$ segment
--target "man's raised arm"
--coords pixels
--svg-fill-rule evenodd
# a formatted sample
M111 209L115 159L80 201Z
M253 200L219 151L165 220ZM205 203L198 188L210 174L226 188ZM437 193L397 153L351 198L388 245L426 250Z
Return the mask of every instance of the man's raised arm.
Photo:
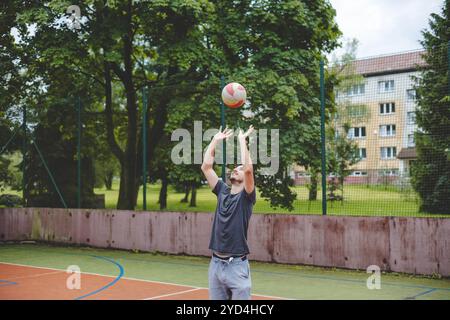
M240 145L241 155L241 159L243 167L244 175L244 186L245 190L249 195L254 189L254 185L253 166L249 151L247 146L246 139L254 130L253 126L250 126L248 130L244 133L240 130L238 138Z
M215 148L218 142L222 140L227 139L233 134L232 130L225 128L223 132L221 132L221 126L219 132L214 136L205 153L204 159L202 164L201 169L205 176L211 189L212 189L217 185L218 177L213 168L215 153Z

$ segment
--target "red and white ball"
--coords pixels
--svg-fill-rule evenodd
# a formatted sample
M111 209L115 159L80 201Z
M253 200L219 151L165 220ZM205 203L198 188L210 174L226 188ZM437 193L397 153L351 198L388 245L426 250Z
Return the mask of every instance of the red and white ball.
M234 82L228 84L223 88L222 93L222 99L225 105L231 108L238 108L245 104L247 94L245 89L241 84Z

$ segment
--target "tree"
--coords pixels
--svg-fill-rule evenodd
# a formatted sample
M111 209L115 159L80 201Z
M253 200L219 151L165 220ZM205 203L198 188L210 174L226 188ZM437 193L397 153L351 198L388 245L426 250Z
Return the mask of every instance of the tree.
M224 76L229 81L240 80L251 93L249 109L253 115L250 119L243 119L241 110L227 112L227 123L255 124L257 128L280 129L280 169L274 177L257 176L263 196L269 198L272 205L291 208L295 195L289 187L285 168L296 162L302 165L310 165L319 153L320 122L319 99L319 62L325 52L329 52L337 45L338 29L334 19L335 12L328 1L267 0L263 1L190 0L184 1L110 1L92 0L79 2L83 17L80 30L72 30L60 21L67 8L67 1L59 0L32 2L9 0L7 4L15 9L9 17L8 27L16 27L22 42L8 45L19 47L22 58L19 64L28 68L27 80L37 84L27 89L27 99L35 99L31 105L36 105L45 93L38 90L53 83L55 90L59 85L72 95L87 95L86 109L103 117L105 136L111 152L121 165L118 209L135 209L142 172L141 88L147 86L149 91L147 159L150 167L161 169L154 177L167 181L168 166L157 154L165 154L170 145L161 145L169 139L171 123L185 125L201 118L210 127L219 127L218 101L220 77ZM36 25L34 34L27 31L32 24ZM331 86L327 85L327 100L331 95ZM64 73L71 76L69 81L63 77ZM168 193L161 190L161 199Z
M345 41L344 45L345 49L344 53L339 57L333 54L331 65L326 74L328 78L328 85L332 87L332 94L329 102L333 107L329 109L330 115L330 121L326 127L327 147L326 145L327 163L327 174L331 173L337 175L337 179L332 178L330 182L330 187L335 190L340 189L343 193L343 185L345 177L348 175L350 166L356 163L356 144L347 138L350 124L356 121L365 121L370 115L368 108L364 105L353 105L349 99L343 98L348 91L354 86L363 83L364 79L361 75L357 74L354 63L358 44L358 39L350 39ZM309 191L309 200L316 200L318 180L321 166L319 158L307 169L311 176L310 182L307 186ZM334 193L331 189L331 198L334 198Z
M240 79L246 86L251 98L250 110L253 116L241 122L242 126L252 124L258 129L279 129L279 148L280 152L279 169L275 175L267 176L262 175L257 171L261 166L256 166L256 184L263 197L268 199L272 207L283 207L292 210L296 195L290 187L291 179L285 170L294 163L304 166L309 166L316 161L320 151L320 116L319 85L319 63L324 53L329 52L337 46L337 39L340 33L334 19L335 11L327 1L287 1L217 1L216 5L217 11L221 13L214 26L215 35L213 38L217 46L218 56L225 56L225 63L222 71L228 79ZM327 83L327 103L331 94L331 86Z
M335 100L336 104L333 122L327 127L327 172L333 174L333 178L329 181L330 187L329 200L343 200L344 184L345 179L350 173L350 167L355 164L360 160L358 153L358 145L348 137L349 132L352 124L358 123L366 121L370 116L369 108L365 105L356 104L352 103L350 99L346 98L347 92L357 85L364 83L364 79L362 75L358 74L355 67L356 53L358 45L357 39L351 39L346 41L345 46L345 51L339 59L334 55L330 72L335 80L334 92L335 96L339 96L339 100ZM341 196L336 196L334 191L341 190Z
M429 21L430 29L422 32L423 36L421 43L426 51L423 57L426 63L421 69L421 77L417 78L416 88L418 106L416 112L416 120L420 130L415 133L415 139L417 158L412 167L412 177L411 181L414 188L418 193L421 201L420 210L425 212L436 213L448 213L448 205L450 201L450 156L448 151L450 147L450 100L449 69L450 63L449 58L450 24L450 1L446 0L440 14L432 14Z
M136 204L142 169L142 126L139 125L140 89L145 85L152 89L148 111L148 159L151 159L163 133L164 126L167 119L167 105L174 91L180 87L172 85L187 80L182 86L189 87L187 72L200 67L192 57L201 56L201 49L206 50L200 41L192 41L193 38L199 39L200 34L198 26L208 14L208 1L185 1L181 2L161 1L88 1L80 3L83 19L80 30L71 30L61 21L67 8L67 1L57 0L21 4L21 1L8 1L10 6L18 10L12 14L11 26L16 27L22 40L19 46L32 59L22 59L21 64L28 67L33 66L34 73L28 76L44 86L49 85L47 79L41 77L47 73L47 68L56 69L63 74L76 75L75 82L69 82L77 94L93 93L97 96L92 103L93 107L104 106L104 110L97 111L103 114L108 145L120 164L120 187L117 207L121 209L133 209ZM28 30L31 24L35 24L35 34L29 34ZM123 92L123 99L117 99L116 95ZM60 78L60 84L68 83ZM82 83L89 84L86 89Z
M72 208L77 207L77 142L74 136L76 120L73 104L55 104L47 107L43 118L29 135L33 142L28 152L29 157L27 163L27 186L29 206L63 207L63 204L52 180L53 178L67 206ZM88 208L104 207L104 204L98 204L94 193L95 175L92 150L85 146L81 155L81 207ZM83 138L87 146L94 144L93 139L88 136L89 132L85 130Z
M343 128L339 131L332 127L329 127L328 133L327 158L327 172L334 175L333 176L330 182L331 187L330 189L329 200L344 200L344 183L345 179L350 173L350 167L355 164L360 160L358 153L358 148L355 142L347 138L348 133L350 128L349 124L344 124ZM334 193L335 190L341 190L341 196L337 197Z
M116 158L110 153L106 153L105 155L102 155L95 160L95 172L96 176L95 185L96 188L100 188L104 186L108 190L112 190L112 187L114 178L118 176L120 168Z
M22 55L22 49L14 44L15 40L10 31L15 24L16 18L16 12L23 6L20 2L14 3L4 1L0 3L0 70L2 70L0 77L0 179L0 190L17 183L13 172L9 171L11 160L9 156L21 148L23 140L23 136L18 119L20 116L21 106L21 102L24 98L25 93L23 86L25 82L20 65L14 63L18 56Z

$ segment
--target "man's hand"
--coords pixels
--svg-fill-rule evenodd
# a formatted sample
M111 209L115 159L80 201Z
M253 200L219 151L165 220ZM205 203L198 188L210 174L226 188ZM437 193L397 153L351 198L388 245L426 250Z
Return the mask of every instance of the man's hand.
M238 139L245 139L254 131L254 127L251 125L248 130L244 133L243 133L241 129L239 130Z
M220 127L219 130L219 132L214 135L213 139L217 141L221 141L222 140L227 139L233 135L233 130L229 129L226 127L222 133L221 131L222 127Z
M220 127L218 132L213 138L205 153L203 163L201 169L205 176L211 189L213 189L217 183L218 177L213 168L215 154L214 153L216 145L221 141L227 139L233 135L233 131L231 129L225 128L222 133L222 127Z

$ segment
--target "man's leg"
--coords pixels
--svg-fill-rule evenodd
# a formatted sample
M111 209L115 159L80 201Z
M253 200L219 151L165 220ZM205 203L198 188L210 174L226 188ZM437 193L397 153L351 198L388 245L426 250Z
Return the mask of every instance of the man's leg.
M232 293L232 300L251 300L251 280L250 269L248 259L243 261L235 260L228 265L227 280Z
M210 262L208 273L209 283L209 300L230 300L231 296L231 292L230 292L220 278L223 278L223 263L213 256Z

